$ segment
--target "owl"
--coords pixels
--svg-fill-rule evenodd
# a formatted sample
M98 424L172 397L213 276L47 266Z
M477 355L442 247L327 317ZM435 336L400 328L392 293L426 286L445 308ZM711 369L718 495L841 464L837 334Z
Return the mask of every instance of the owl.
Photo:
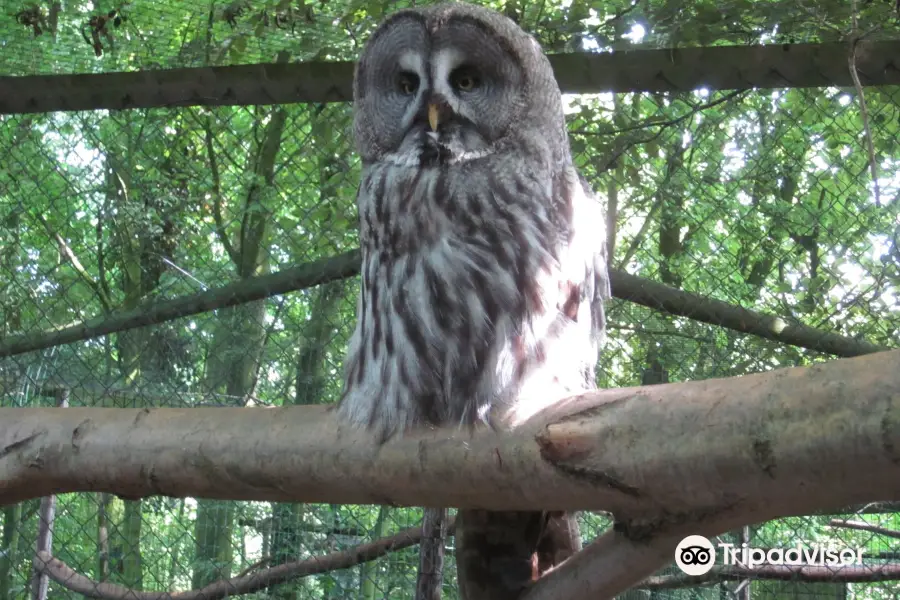
M370 37L357 64L354 81L354 137L363 168L357 198L362 266L356 325L345 362L345 389L336 411L344 421L368 428L381 440L426 425L513 428L556 400L595 388L595 367L605 328L604 301L610 296L603 211L572 161L559 86L538 42L506 17L483 7L453 3L399 11L385 20ZM468 600L501 600L518 597L528 582L581 546L571 515L559 513L460 511L457 526L457 561L462 597Z

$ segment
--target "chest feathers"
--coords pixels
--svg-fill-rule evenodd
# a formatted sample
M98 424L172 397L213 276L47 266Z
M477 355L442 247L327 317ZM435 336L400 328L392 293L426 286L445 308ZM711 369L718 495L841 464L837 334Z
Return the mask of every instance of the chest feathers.
M383 437L422 424L473 424L486 421L495 426L514 426L557 399L594 387L594 370L603 318L602 301L609 291L597 282L598 254L604 243L602 212L587 195L570 166L552 179L495 166L479 168L476 162L463 165L422 168L386 163L365 167L358 197L362 267L357 323L345 364L345 391L339 409L348 421L375 428Z

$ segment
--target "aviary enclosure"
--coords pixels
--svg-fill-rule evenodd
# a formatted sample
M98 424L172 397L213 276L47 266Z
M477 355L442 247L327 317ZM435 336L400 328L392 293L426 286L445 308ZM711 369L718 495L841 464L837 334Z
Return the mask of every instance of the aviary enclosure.
M48 484L32 495L15 486L21 440L13 437L20 408L174 408L208 410L334 403L340 391L341 360L354 319L358 263L354 197L360 169L350 135L352 61L378 19L405 4L378 0L48 2L10 1L0 15L0 506L0 600L60 598L270 597L291 598L413 598L421 509L395 505L232 500L103 489L78 492ZM824 363L896 348L900 319L900 27L893 1L511 0L489 3L533 32L553 59L579 167L605 202L614 270L610 330L598 372L602 389L707 380ZM895 598L900 596L900 509L896 484L885 478L884 496L867 503L756 523L721 533L718 541L766 549L815 544L859 549L862 565L815 568L719 565L703 577L687 577L670 564L624 593L627 598ZM585 544L612 525L608 513L586 511L580 517ZM444 598L458 598L451 535L444 572ZM898 403L897 387L884 390L885 401Z

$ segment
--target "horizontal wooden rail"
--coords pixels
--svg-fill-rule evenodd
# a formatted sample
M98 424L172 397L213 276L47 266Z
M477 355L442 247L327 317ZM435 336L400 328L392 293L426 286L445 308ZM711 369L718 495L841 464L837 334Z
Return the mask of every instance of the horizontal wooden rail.
M0 114L190 106L257 105L309 102L317 103L351 101L353 62L307 62L288 64L263 64L88 74L0 77ZM573 53L552 55L551 63L564 93L578 94L608 92L658 92L687 91L704 87L713 90L734 90L760 88L799 88L853 85L848 67L849 43L824 43L741 46L722 46L650 50L633 50L604 53ZM861 41L856 46L856 67L863 86L900 84L900 41Z
M164 322L204 312L254 301L358 275L361 257L357 249L339 255L284 269L278 272L242 280L192 295L163 301L155 301L133 309L99 316L81 323L51 331L34 332L0 340L0 358L8 357ZM776 315L766 315L721 301L680 290L612 268L610 275L613 296L657 310L750 334L774 341L845 357L862 355L888 349L878 345L796 323L789 323Z

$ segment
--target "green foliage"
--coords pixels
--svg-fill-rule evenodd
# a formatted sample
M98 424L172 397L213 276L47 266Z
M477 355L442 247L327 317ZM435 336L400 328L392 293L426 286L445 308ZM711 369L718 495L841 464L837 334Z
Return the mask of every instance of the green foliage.
M413 3L408 0L266 0L261 2L217 0L133 0L129 2L74 0L62 3L55 32L50 24L51 0L22 0L11 3L0 17L0 39L6 41L0 63L0 74L75 73L266 62L273 62L278 53L287 49L296 59L354 59L360 44L382 16ZM641 44L656 47L728 44L833 41L842 39L852 31L852 7L857 6L858 30L872 37L890 37L898 32L893 3L885 0L852 3L839 0L804 3L791 0L698 0L688 3L678 0L616 0L600 2L596 0L543 0L539 2L487 0L482 3L502 11L533 32L551 51L580 50L583 45L618 48L631 46L628 36L634 23L650 29ZM102 56L95 56L87 26L91 16L104 15L114 8L125 21L107 26L108 37L101 34ZM17 20L17 12L37 4L46 20L40 36Z

